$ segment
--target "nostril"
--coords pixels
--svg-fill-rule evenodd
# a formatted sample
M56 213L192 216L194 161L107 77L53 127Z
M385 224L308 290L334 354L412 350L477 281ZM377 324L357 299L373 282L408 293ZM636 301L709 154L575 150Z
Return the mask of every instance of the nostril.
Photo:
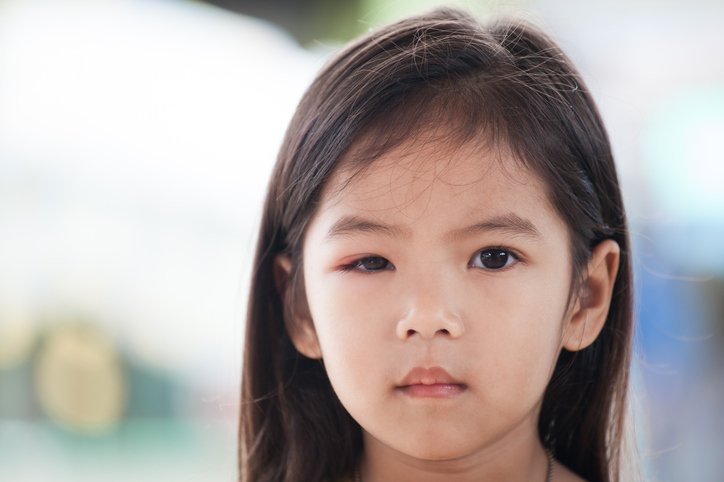
M441 334L445 336L450 336L451 334L449 330L447 329L440 329L435 332L435 334ZM410 337L416 334L418 332L414 329L408 329L406 332L407 337Z
M411 340L418 337L425 339L432 339L436 337L441 336L446 339L454 339L460 337L465 331L462 319L453 311L443 311L427 313L421 313L410 310L398 321L395 327L395 335L401 340Z

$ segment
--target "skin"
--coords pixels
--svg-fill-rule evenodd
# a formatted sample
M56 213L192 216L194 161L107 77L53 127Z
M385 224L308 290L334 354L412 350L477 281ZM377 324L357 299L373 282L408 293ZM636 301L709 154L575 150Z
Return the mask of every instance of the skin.
M572 271L567 227L549 202L543 182L508 158L499 158L472 144L453 149L431 137L424 137L384 154L366 171L340 190L350 173L339 168L328 184L304 238L303 267L307 304L287 325L296 348L307 357L321 358L340 401L363 429L364 451L360 469L364 482L401 481L544 481L548 461L537 434L537 421L543 394L561 349L579 350L593 342L605 322L619 259L618 244L606 240L594 249L581 291L568 303ZM403 379L413 367L443 367L458 384L452 397L412 396L400 388ZM276 262L278 285L282 286L292 267L289 259L281 254ZM554 472L556 481L582 480L556 462ZM491 254L490 248L503 249L492 269L481 260L481 250ZM339 220L351 216L367 224L350 223L332 233Z

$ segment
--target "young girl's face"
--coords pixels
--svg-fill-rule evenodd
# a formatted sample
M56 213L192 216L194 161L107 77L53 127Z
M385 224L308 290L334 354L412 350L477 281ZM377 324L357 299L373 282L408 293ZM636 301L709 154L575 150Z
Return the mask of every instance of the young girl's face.
M363 429L366 451L383 448L420 459L435 460L465 457L500 444L528 443L536 435L539 404L561 349L569 320L568 299L572 271L567 227L549 202L542 181L510 159L498 159L475 144L453 148L427 137L389 151L341 190L350 173L339 169L325 188L320 205L306 232L303 253L303 268L309 315L306 336L298 335L294 342L305 355L322 358L337 397Z

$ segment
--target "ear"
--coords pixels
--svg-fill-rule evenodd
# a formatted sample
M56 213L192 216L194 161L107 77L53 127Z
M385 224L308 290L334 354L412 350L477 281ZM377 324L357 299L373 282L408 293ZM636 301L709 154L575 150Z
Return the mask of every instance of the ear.
M594 248L587 266L587 275L575 299L568 323L564 331L562 347L570 351L577 351L587 347L594 342L603 328L608 314L615 281L618 272L620 256L620 246L613 240L608 239L601 242Z
M287 254L279 254L274 258L273 269L274 282L283 304L284 321L285 327L290 338L297 351L309 358L316 359L322 359L321 350L313 323L304 299L299 299L292 305L291 286L292 261Z

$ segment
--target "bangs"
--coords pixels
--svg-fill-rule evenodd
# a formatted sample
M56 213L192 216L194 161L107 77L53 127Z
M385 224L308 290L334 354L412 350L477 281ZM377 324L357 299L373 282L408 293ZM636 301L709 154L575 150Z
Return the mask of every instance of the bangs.
M434 146L448 155L464 146L472 146L480 151L481 155L497 160L502 164L502 159L512 159L529 169L529 164L511 151L507 124L499 103L492 100L493 95L487 95L490 79L457 77L442 79L411 88L388 103L382 105L352 139L336 165L336 170L344 174L346 178L340 189L344 189L352 180L361 175L381 156L406 145L406 155L413 155L417 150Z

